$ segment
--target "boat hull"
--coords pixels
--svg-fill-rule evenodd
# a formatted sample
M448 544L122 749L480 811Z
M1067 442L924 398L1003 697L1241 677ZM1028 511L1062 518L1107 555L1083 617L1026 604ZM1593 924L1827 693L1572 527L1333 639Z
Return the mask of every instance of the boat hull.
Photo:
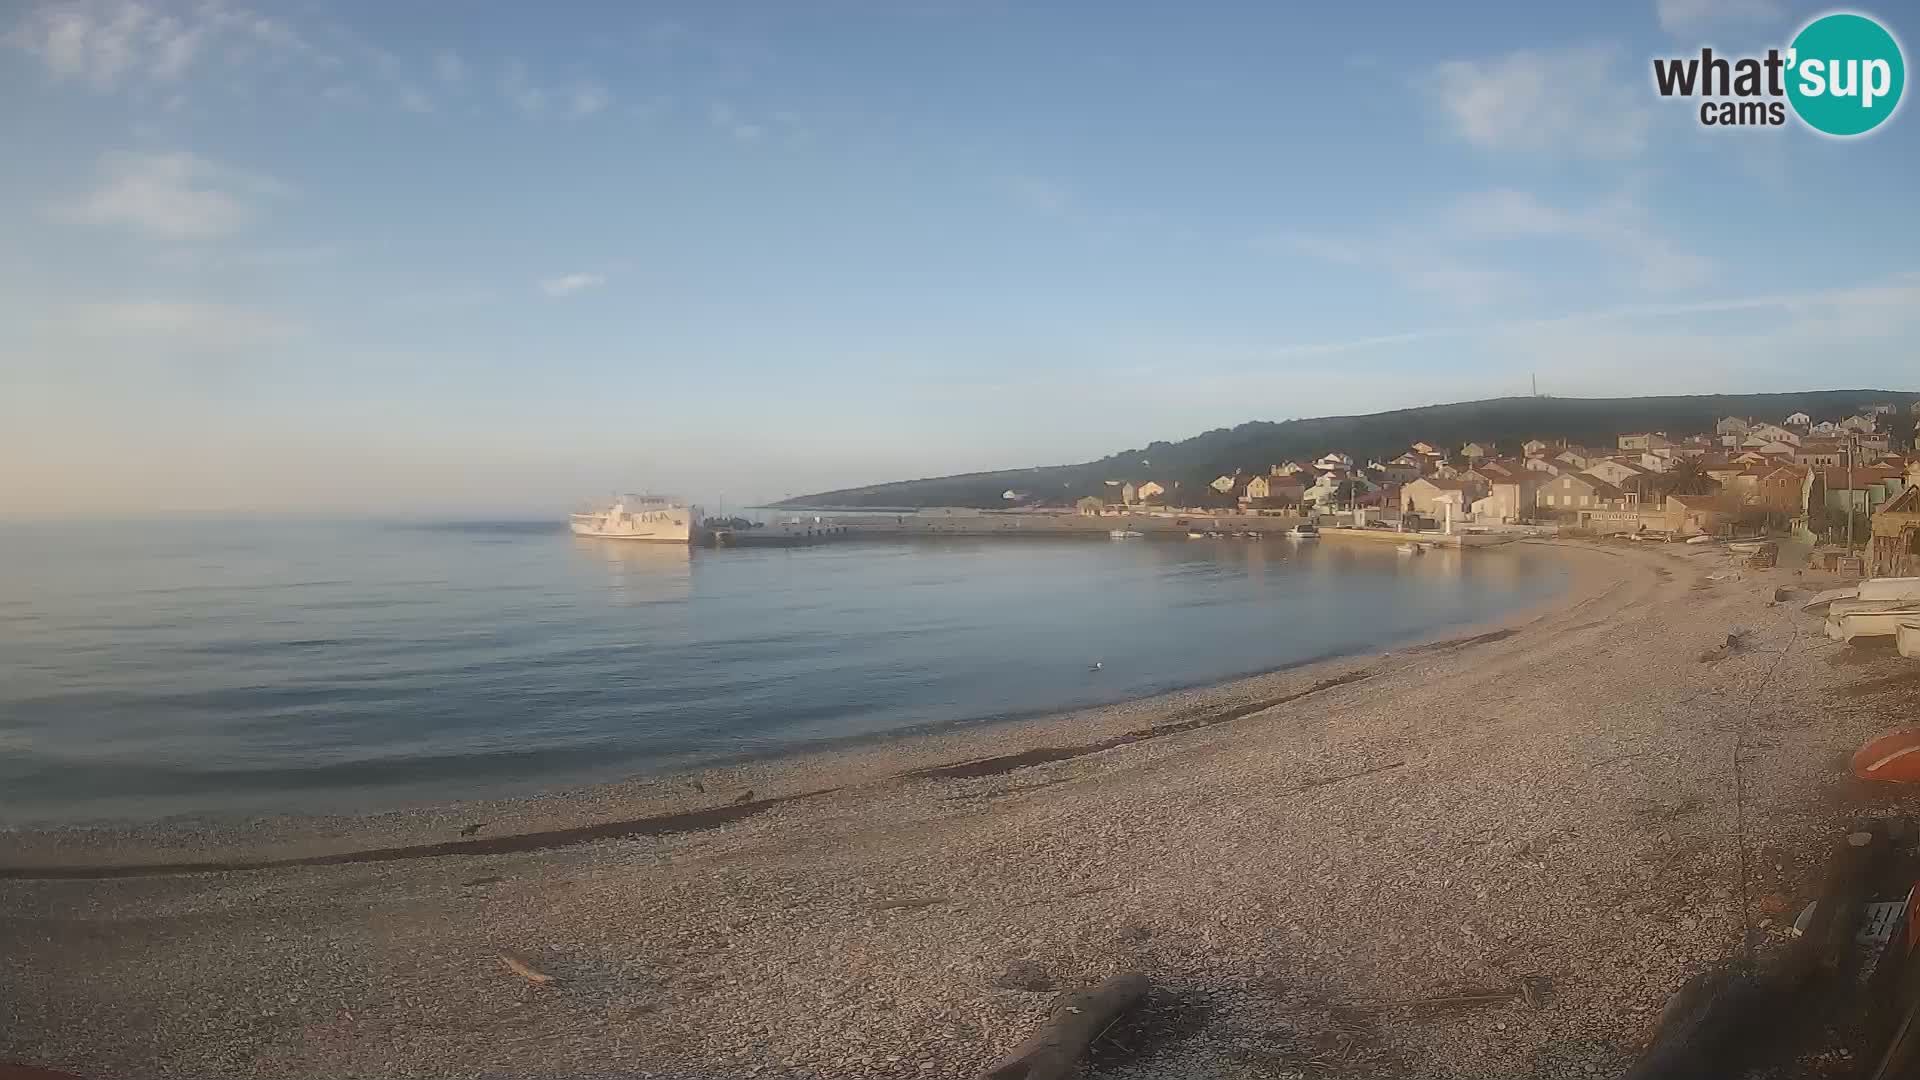
M1900 655L1907 658L1920 659L1920 617L1902 622L1896 629L1896 643Z
M1859 637L1883 637L1896 635L1902 624L1920 620L1920 608L1909 608L1904 610L1861 612L1829 616L1826 622L1826 633L1829 638L1848 643Z
M1889 577L1868 579L1861 582L1857 587L1857 596L1863 600L1920 600L1920 577Z
M572 531L575 536L587 538L617 540L638 543L651 543L688 545L691 541L690 535L642 535L629 532L599 531L579 526L571 526Z
M1915 619L1908 619L1893 631L1893 644L1897 644L1902 655L1908 659L1920 659L1920 616Z

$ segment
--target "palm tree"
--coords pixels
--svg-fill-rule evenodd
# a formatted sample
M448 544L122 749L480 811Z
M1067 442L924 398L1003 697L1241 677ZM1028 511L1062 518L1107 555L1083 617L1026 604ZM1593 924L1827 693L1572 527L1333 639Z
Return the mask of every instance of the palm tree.
M1660 489L1662 496L1710 495L1719 491L1721 485L1710 476L1703 465L1697 459L1683 458L1663 474Z

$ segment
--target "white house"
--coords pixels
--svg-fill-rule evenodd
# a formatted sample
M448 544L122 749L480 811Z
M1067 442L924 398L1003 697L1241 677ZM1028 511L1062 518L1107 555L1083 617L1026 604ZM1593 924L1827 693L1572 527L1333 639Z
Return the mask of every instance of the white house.
M1337 470L1348 471L1353 470L1353 459L1347 454L1336 452L1331 452L1314 461L1314 469L1321 471Z
M1437 518L1444 516L1446 504L1452 504L1454 518L1460 518L1477 501L1488 493L1487 487L1476 480L1427 477L1403 486L1400 496L1403 505L1416 513Z
M1787 425L1806 427L1811 425L1812 421L1810 416L1804 412L1795 412L1787 417L1785 421Z
M1604 459L1592 462L1585 472L1612 485L1618 486L1635 477L1648 475L1651 471L1625 455L1618 457Z
M1314 486L1306 489L1302 496L1303 502L1310 502L1317 506L1328 506L1345 500L1339 489L1350 481L1353 486L1349 489L1355 496L1373 493L1378 487L1362 474L1329 470L1321 474Z
M1549 448L1549 444L1539 439L1533 439L1526 442L1522 445L1523 456L1530 458L1543 456Z
M1165 487L1151 480L1138 485L1135 492L1137 500L1143 501L1150 498L1154 498L1165 494Z
M1470 460L1476 461L1490 456L1488 448L1476 442L1466 442L1461 449L1462 456Z
M1716 434L1723 436L1732 435L1743 436L1750 430L1750 422L1745 418L1729 416L1718 421L1716 425Z
M1778 442L1796 446L1802 441L1800 434L1779 425L1771 424L1760 424L1754 426L1740 444L1745 447L1755 447L1769 443Z
M1418 479L1422 474L1421 466L1415 462L1406 461L1405 458L1383 463L1374 462L1369 465L1369 470L1377 472L1387 481L1402 484Z
M1232 492L1237 485L1237 474L1224 474L1212 480L1209 485L1214 491L1224 494Z

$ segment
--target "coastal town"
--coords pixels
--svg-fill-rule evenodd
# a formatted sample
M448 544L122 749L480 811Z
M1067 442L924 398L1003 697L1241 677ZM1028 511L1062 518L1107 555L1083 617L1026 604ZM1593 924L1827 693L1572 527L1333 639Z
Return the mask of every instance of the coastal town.
M1597 535L1653 535L1665 538L1794 535L1833 552L1835 559L1862 558L1866 572L1883 575L1920 574L1920 497L1910 494L1920 483L1920 402L1903 412L1891 403L1863 403L1858 412L1824 419L1798 412L1778 419L1726 416L1709 433L1626 432L1604 448L1538 438L1509 446L1486 440L1445 447L1418 440L1397 457L1360 461L1334 449L1310 461L1289 461L1223 472L1197 490L1175 480L1107 479L1105 493L1079 498L1072 507L1083 516L1177 514L1185 518L1226 514L1309 516L1337 525L1405 531L1463 532L1538 525ZM1022 492L1008 490L1008 504L1045 510Z

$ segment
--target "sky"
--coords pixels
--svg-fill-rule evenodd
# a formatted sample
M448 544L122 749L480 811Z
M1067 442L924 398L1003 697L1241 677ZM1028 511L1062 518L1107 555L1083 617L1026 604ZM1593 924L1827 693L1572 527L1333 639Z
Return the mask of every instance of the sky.
M607 490L674 490L737 506L835 486L1082 460L1222 426L1540 391L1565 396L1920 387L1919 119L1908 105L1869 137L1836 141L1799 126L1714 130L1652 90L1651 58L1783 46L1818 8L1777 0L1622 0L1618 3L1191 4L874 0L731 3L427 4L124 0L0 7L0 515L297 511L486 515L555 513ZM1920 41L1920 11L1857 9Z

